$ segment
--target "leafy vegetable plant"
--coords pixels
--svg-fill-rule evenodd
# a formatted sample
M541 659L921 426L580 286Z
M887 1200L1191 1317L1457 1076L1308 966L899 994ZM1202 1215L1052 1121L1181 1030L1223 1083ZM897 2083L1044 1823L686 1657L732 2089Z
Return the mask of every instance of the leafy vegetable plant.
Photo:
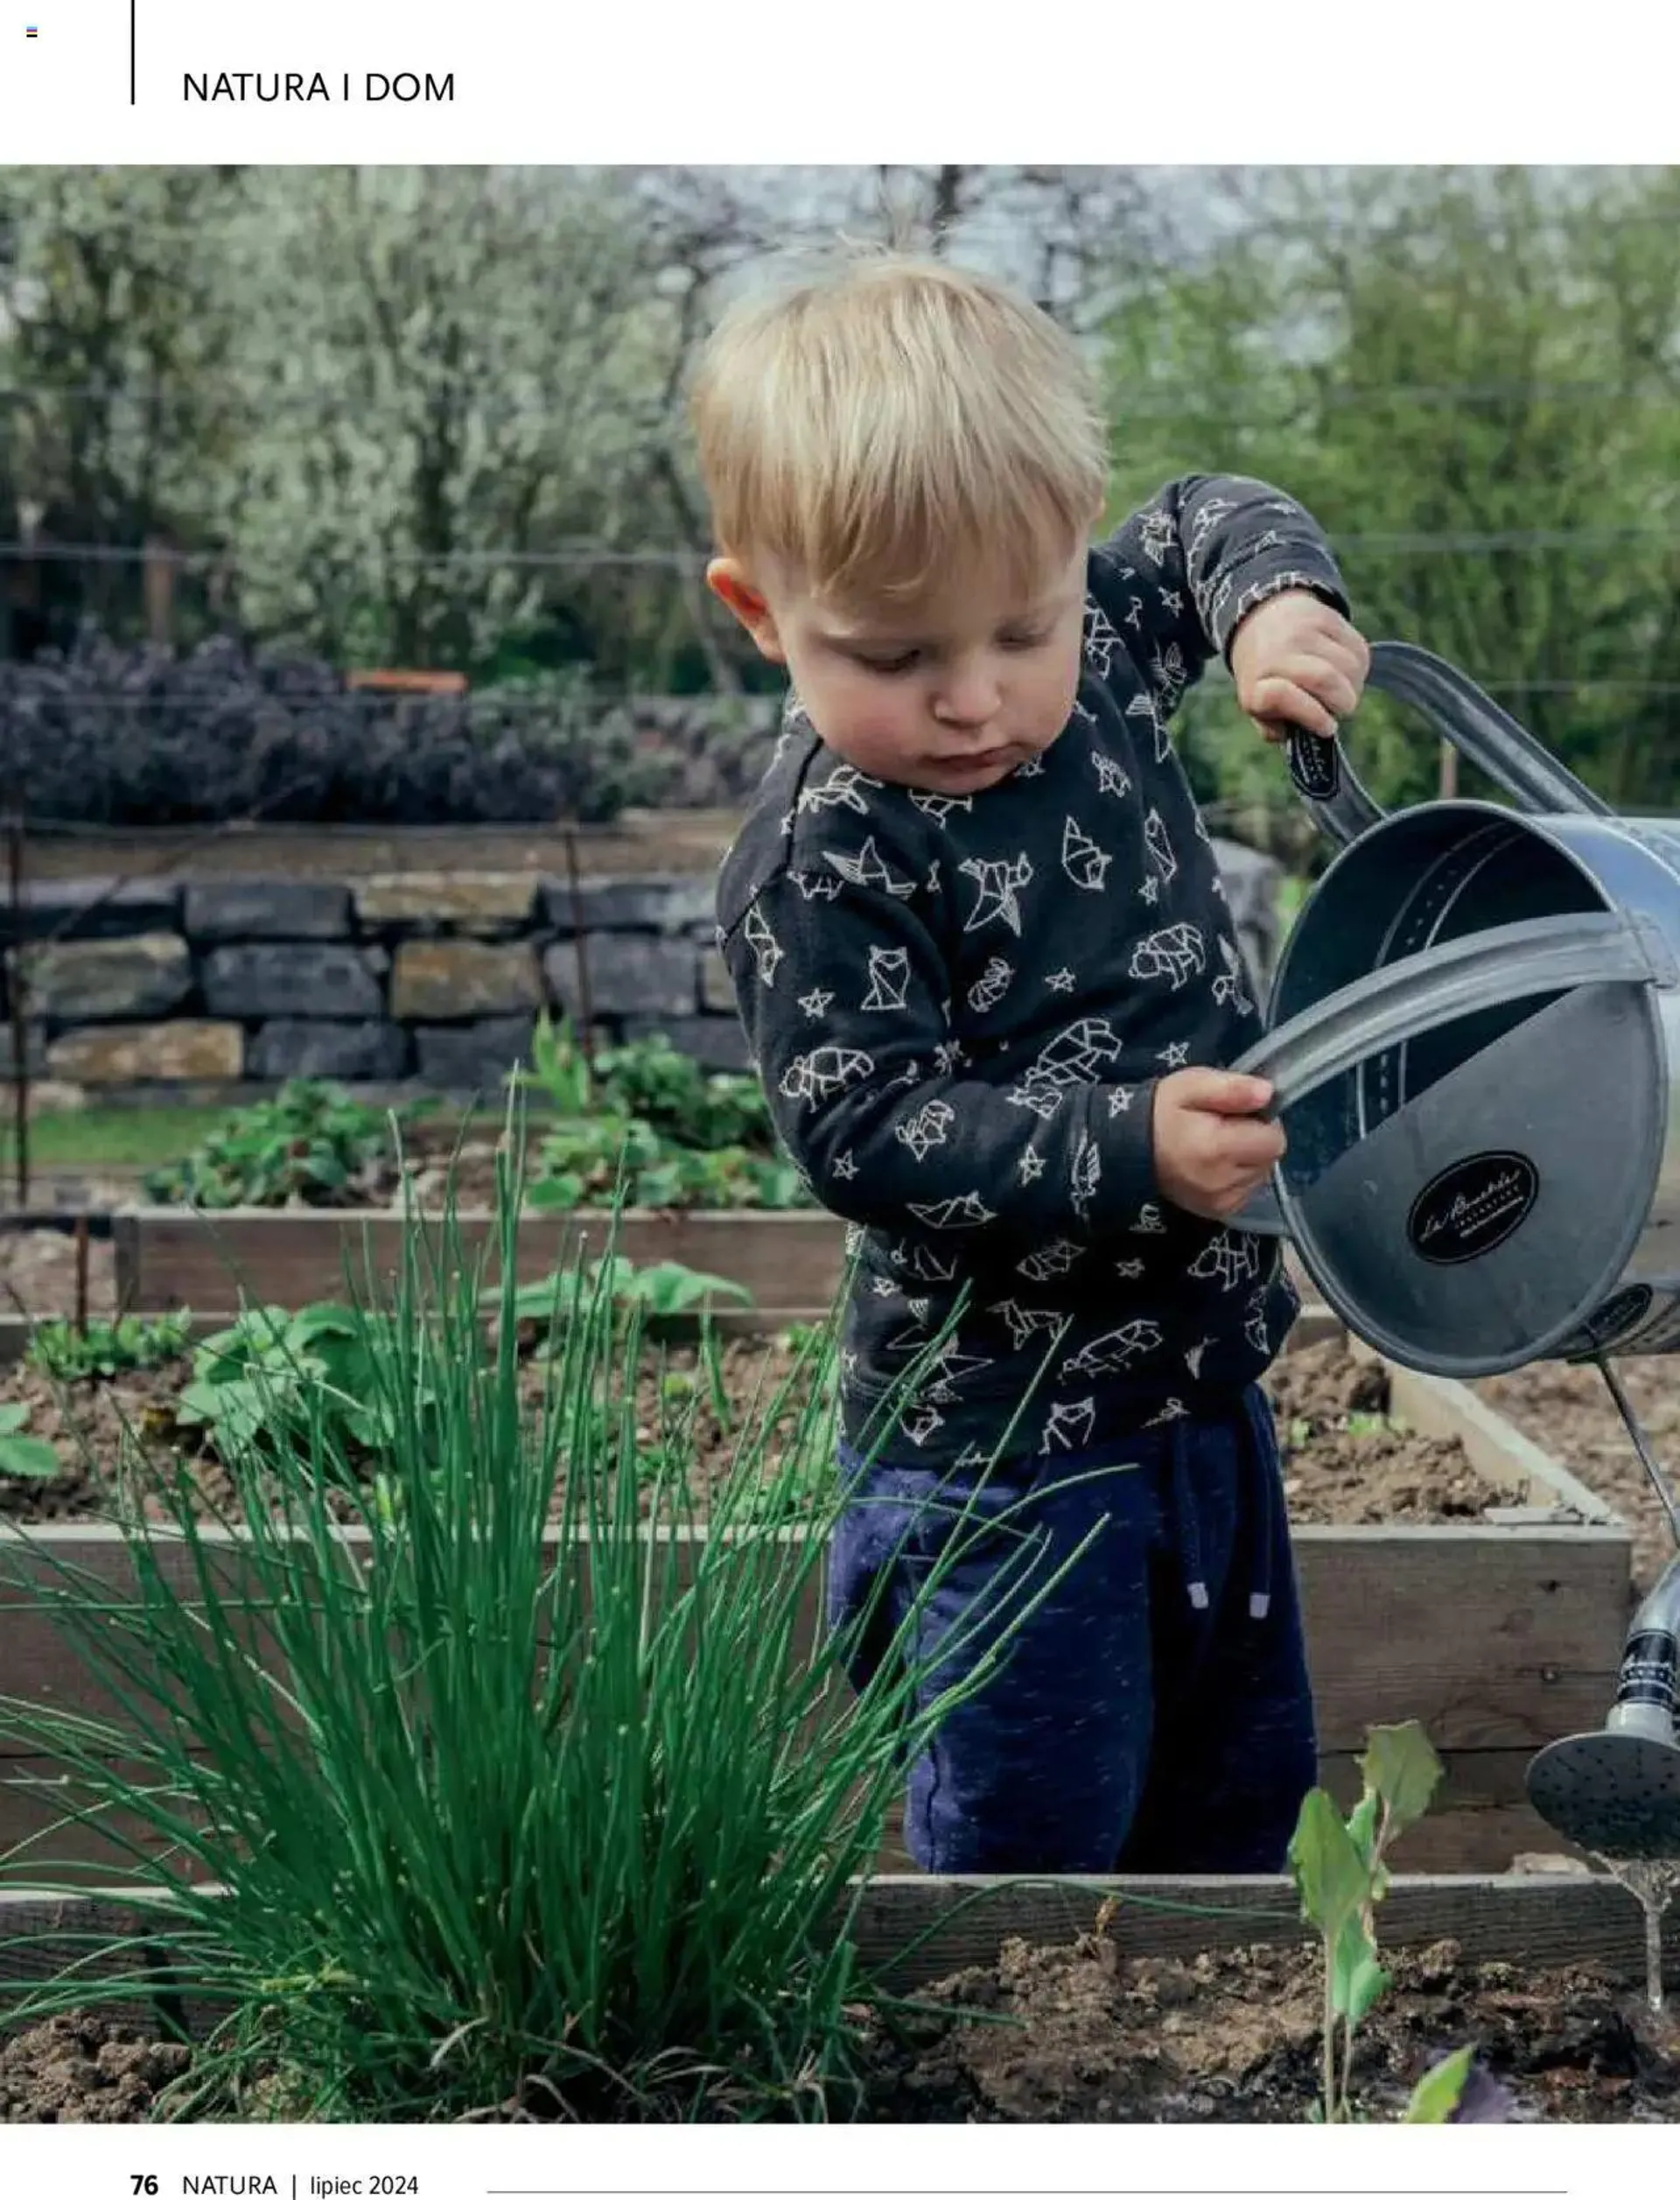
M49 1440L26 1434L30 1416L30 1406L22 1403L0 1403L0 1475L40 1480L51 1478L60 1473L60 1462L56 1449Z
M341 1450L346 1439L368 1451L382 1448L393 1436L396 1417L382 1382L382 1318L347 1304L319 1302L291 1314L276 1306L248 1308L229 1328L204 1340L194 1353L193 1377L174 1405L175 1419L184 1428L205 1427L224 1463L255 1446L273 1453L315 1431L322 1446Z
M233 1111L187 1159L149 1173L142 1181L147 1199L219 1210L246 1205L277 1207L294 1202L325 1207L352 1205L395 1179L396 1151L394 1125L413 1120L433 1104L424 1099L396 1111L374 1110L354 1100L336 1085L317 1080L294 1079L273 1098Z
M704 1072L692 1058L677 1049L664 1033L656 1033L598 1055L594 1068L601 1104L612 1111L645 1120L661 1135L683 1146L708 1153L742 1146L768 1150L775 1141L768 1104L755 1076Z
M82 1331L65 1319L43 1321L35 1326L26 1356L27 1362L56 1380L69 1383L152 1368L184 1356L189 1348L191 1314L185 1311L147 1319L126 1315L113 1321L90 1321Z
M1321 2098L1315 2118L1326 2123L1353 2121L1348 2078L1357 2029L1390 1980L1378 1958L1374 1915L1390 1884L1385 1856L1395 1839L1424 1814L1442 1775L1442 1766L1420 1725L1408 1723L1372 1728L1361 1764L1364 1791L1347 1819L1327 1791L1314 1787L1304 1800L1288 1854L1305 1914L1321 1937L1325 1958ZM1466 2048L1437 2063L1415 2088L1404 2121L1439 2122L1452 2119L1470 2072L1473 2052Z
M514 1305L518 1319L555 1324L583 1313L602 1290L618 1308L638 1307L650 1317L673 1317L721 1300L741 1305L752 1304L752 1293L735 1281L671 1261L639 1265L617 1255L573 1269L556 1272L517 1291Z
M796 1172L776 1142L766 1103L755 1078L707 1074L661 1033L599 1054L592 1069L563 1020L556 1024L545 1015L537 1020L529 1068L514 1072L515 1083L543 1089L556 1112L542 1134L526 1201L535 1209L556 1212L613 1202L622 1180L624 1203L637 1207L786 1209L810 1204Z

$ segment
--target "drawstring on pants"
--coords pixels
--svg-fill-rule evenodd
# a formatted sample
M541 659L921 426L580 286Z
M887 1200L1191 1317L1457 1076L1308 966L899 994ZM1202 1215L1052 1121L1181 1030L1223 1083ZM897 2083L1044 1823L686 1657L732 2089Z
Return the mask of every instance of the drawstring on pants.
M1185 1421L1181 1417L1172 1423L1170 1432L1172 1490L1190 1603L1196 1610L1207 1610L1210 1602L1203 1566L1199 1518L1189 1473L1189 1448Z
M1259 1621L1268 1616L1271 1601L1272 1547L1278 1497L1270 1441L1262 1417L1270 1411L1262 1395L1250 1388L1242 1396L1252 1471L1250 1480L1255 1505L1254 1573L1249 1596L1249 1615ZM1186 1423L1181 1418L1172 1424L1169 1440L1172 1496L1189 1602L1195 1610L1208 1610L1210 1601L1203 1561L1200 1520L1189 1470L1189 1445Z
M1272 1464L1273 1448L1264 1419L1270 1410L1258 1391L1252 1386L1244 1391L1244 1405L1254 1461L1254 1487L1256 1513L1255 1542L1256 1569L1249 1600L1250 1615L1257 1620L1267 1616L1271 1599L1272 1552L1279 1492Z

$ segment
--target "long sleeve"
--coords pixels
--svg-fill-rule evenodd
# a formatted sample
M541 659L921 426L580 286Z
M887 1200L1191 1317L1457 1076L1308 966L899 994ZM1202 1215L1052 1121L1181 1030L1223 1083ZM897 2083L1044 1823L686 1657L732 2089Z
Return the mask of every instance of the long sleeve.
M1340 572L1323 532L1302 506L1279 490L1248 476L1187 476L1166 485L1148 504L1126 520L1093 555L1093 580L1102 614L1145 673L1164 715L1169 714L1214 655L1226 654L1239 623L1259 602L1290 589L1311 589L1346 615L1349 607Z
M948 957L916 907L921 890L870 843L825 873L784 868L763 884L722 943L744 1024L779 1132L822 1204L849 1220L900 1232L944 1234L965 1252L1065 1238L1084 1241L1132 1226L1154 1195L1151 1121L1154 1082L1105 1083L1090 1075L1104 1050L1081 1043L1079 1023L1058 1033L1014 1081L997 1085L962 1075L962 1049L951 1033ZM970 884L1007 906L1015 889L1002 863Z

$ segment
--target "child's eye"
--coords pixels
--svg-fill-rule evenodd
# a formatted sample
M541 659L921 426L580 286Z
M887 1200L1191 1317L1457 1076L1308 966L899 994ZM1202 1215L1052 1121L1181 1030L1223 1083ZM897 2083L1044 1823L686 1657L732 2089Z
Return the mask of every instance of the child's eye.
M859 656L857 661L865 669L878 674L890 676L906 672L917 662L920 653L913 648L891 658L878 658L868 656Z
M1014 651L1027 651L1045 647L1050 638L1050 632L1046 630L1029 634L1022 633L1007 634L1000 637L1001 644L1004 648Z

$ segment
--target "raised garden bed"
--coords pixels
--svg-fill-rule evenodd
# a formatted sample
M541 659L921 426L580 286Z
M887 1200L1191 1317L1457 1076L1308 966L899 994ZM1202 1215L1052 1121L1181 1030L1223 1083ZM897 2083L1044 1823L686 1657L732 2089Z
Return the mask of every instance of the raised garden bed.
M881 1875L866 1885L853 1927L861 1956L925 2006L894 2034L876 2030L866 2050L865 2119L886 2121L1302 2121L1315 2096L1321 1988L1292 1887L1276 1879L1063 1881L1031 1883ZM1680 2114L1680 2063L1674 2018L1654 2018L1644 2005L1643 1921L1631 1896L1606 1879L1561 1876L1396 1878L1378 1915L1392 1985L1361 2028L1356 2086L1368 2114L1393 2119L1421 2071L1443 2051L1474 2044L1481 2067L1508 2092L1505 2113L1516 2121L1669 2122ZM53 2022L0 2043L0 2119L138 2121L192 2050L158 2042L164 2024L203 2027L203 2012L172 1995L160 2003L145 1966L145 1909L136 1904L0 1895L0 1978L52 1976L74 1951L68 1936L91 1930L127 1941L136 1995L131 2007ZM1013 2022L963 2023L951 2012L966 2009Z
M1628 1610L1629 1537L1606 1509L1456 1384L1387 1368L1321 1342L1323 1316L1302 1321L1276 1374L1298 1556L1320 1722L1322 1780L1341 1799L1357 1793L1354 1759L1372 1724L1417 1718L1443 1755L1447 1776L1436 1809L1407 1837L1399 1860L1410 1868L1503 1868L1517 1853L1559 1846L1524 1800L1523 1775L1531 1753L1549 1740L1599 1722L1612 1696ZM0 1642L10 1693L68 1705L93 1701L88 1680L30 1587L54 1556L91 1569L123 1596L130 1565L120 1530L89 1518L98 1495L73 1482L63 1493L71 1516L52 1517L47 1492L10 1484L11 1521L34 1510L34 1526L0 1525ZM94 1409L97 1451L180 1381L168 1370L125 1380ZM52 1774L41 1760L16 1758L0 1788L0 1850L49 1816L45 1798L19 1783ZM738 1397L757 1386L772 1315L735 1313L717 1316ZM57 1405L37 1378L14 1368L25 1330L0 1323L0 1400L27 1401L42 1414L32 1433L55 1436ZM1375 1426L1361 1434L1334 1426L1349 1412L1402 1419L1413 1434ZM727 1465L729 1440L703 1422L702 1462ZM77 1832L81 1855L107 1853L90 1832ZM1387 1511L1371 1522L1371 1489L1381 1485ZM817 1623L814 1586L807 1632Z
M113 1222L117 1305L132 1312L214 1311L234 1302L241 1288L252 1300L295 1307L344 1295L346 1272L360 1282L370 1270L382 1288L396 1272L409 1223L396 1212L234 1209L203 1216L164 1206L118 1209ZM519 1223L519 1280L532 1282L570 1263L579 1246L598 1251L612 1233L617 1251L639 1265L670 1259L738 1283L763 1307L808 1311L829 1307L844 1273L844 1223L823 1212L643 1211L630 1209L614 1218L606 1213L526 1214ZM493 1211L461 1209L452 1224L468 1257L497 1242L498 1226Z

